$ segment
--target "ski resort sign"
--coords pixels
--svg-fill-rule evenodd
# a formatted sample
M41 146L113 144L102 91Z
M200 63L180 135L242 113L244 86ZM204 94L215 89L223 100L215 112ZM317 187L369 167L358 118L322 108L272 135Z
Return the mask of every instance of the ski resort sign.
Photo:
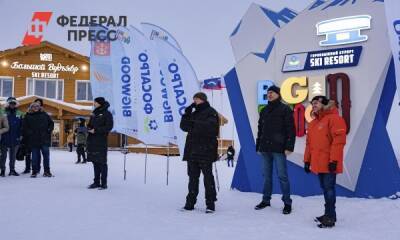
M361 55L362 50L362 46L353 47L334 49L319 51L314 51L306 53L300 53L286 54L284 62L282 68L282 72L305 71L325 69L357 66Z

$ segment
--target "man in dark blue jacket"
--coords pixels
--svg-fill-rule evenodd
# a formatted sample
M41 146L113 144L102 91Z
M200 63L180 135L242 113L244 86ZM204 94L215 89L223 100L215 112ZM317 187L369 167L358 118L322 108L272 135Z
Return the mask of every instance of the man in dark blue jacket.
M19 174L15 171L15 167L16 151L17 147L20 143L23 113L17 109L18 103L15 97L10 97L7 99L7 103L4 114L6 114L9 125L9 131L3 134L2 134L0 143L1 147L1 162L5 162L7 158L7 151L9 154L9 165L10 169L9 176L18 176Z
M282 193L282 200L284 203L283 214L290 214L292 210L292 200L290 197L290 185L287 170L287 156L293 152L295 143L295 129L293 115L293 111L285 104L281 102L280 88L272 85L267 91L268 105L265 106L261 112L258 124L258 133L256 143L256 151L261 154L262 157L264 181L263 200L254 208L257 210L263 209L270 206L270 202L272 193L272 182L273 164L276 168Z

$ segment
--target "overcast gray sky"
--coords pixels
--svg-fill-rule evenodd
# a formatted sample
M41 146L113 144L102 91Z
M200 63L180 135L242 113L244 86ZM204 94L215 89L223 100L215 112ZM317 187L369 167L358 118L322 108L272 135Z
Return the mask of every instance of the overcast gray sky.
M200 80L212 76L219 76L229 70L234 64L234 60L230 45L229 36L252 2L274 9L278 2L290 2L290 6L296 7L298 1L290 0L204 0L199 1L191 0L114 0L110 1L100 0L96 1L82 0L55 1L43 0L18 1L12 0L0 0L0 27L1 33L0 50L16 47L20 45L32 17L32 13L36 11L52 11L53 15L45 34L45 39L85 55L89 55L89 42L67 42L67 29L56 24L56 18L61 15L98 15L117 16L124 15L128 16L128 23L138 27L140 22L151 22L168 30L179 42L185 55L191 62Z

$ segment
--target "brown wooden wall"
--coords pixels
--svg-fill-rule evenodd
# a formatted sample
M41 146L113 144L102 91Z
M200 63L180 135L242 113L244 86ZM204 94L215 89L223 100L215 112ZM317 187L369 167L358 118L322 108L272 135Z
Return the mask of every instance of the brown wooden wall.
M14 77L14 93L15 97L25 96L27 92L26 86L27 78L32 78L32 70L11 69L10 65L16 61L23 64L47 64L52 63L56 64L60 63L64 65L74 65L80 68L75 74L68 72L58 72L58 79L64 79L64 101L66 102L84 105L91 105L91 102L75 102L76 86L75 84L76 80L90 80L90 68L89 63L77 58L73 57L67 53L56 50L48 47L45 47L40 49L34 49L26 52L22 51L16 52L16 54L9 55L5 57L1 57L0 61L6 60L9 64L9 66L5 67L0 64L0 76L9 76ZM52 62L40 61L40 53L52 53ZM84 71L80 67L85 64L88 70ZM46 70L47 71L33 71L36 72L51 72Z

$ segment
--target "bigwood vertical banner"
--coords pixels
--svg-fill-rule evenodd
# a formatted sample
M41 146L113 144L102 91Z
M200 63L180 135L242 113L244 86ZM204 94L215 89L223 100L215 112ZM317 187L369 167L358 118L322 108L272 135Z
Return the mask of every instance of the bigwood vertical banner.
M183 152L185 140L185 133L179 128L180 120L185 110L185 108L191 104L193 95L200 90L200 85L197 79L197 77L190 63L182 53L170 43L160 38L154 38L153 42L160 62L161 71L163 75L167 91L169 102L171 105L172 114L176 138L181 156L183 155Z
M174 139L178 145L181 156L183 156L183 152L185 143L185 133L180 128L180 121L186 107L191 104L193 95L200 90L200 84L193 68L188 60L183 54L177 41L167 31L160 27L149 23L142 23L141 26L146 36L152 42L159 59L163 85L166 90L168 98L168 102L171 108L171 114L174 127L175 139Z
M141 31L130 25L129 30L135 42L131 50L142 48L142 51L136 52L137 57L142 64L138 66L141 71L140 78L137 82L137 87L142 93L142 98L136 100L137 104L142 106L143 111L141 115L146 116L150 110L146 101L148 101L149 97L146 91L151 91L153 101L155 104L151 106L151 109L157 117L157 128L159 127L157 139L158 138L160 143L171 143L176 144L175 130L174 128L172 111L165 81L161 71L159 59L154 44ZM145 75L149 72L151 84L147 86L145 85L150 81ZM148 142L154 142L152 137L149 134L149 138ZM148 71L143 72L147 66L150 67Z
M183 152L185 143L185 134L180 128L180 120L185 110L192 102L193 95L200 90L198 81L195 72L187 59L177 49L167 42L159 39L154 39L157 47L157 53L159 54L161 70L163 73L167 88L168 94L172 108L172 115L174 119L175 132L181 156L183 156Z
M158 57L151 42L137 29L131 26L128 29L130 40L128 44L126 53L131 63L134 81L133 84L135 92L133 92L134 100L138 122L138 138L142 141L149 144L167 144L173 136L169 136L168 128L171 121L169 116L164 112L164 105L165 98L162 97L162 83L160 80L160 70Z
M145 36L149 38L150 40L159 39L163 40L168 42L173 46L179 51L182 52L182 50L179 44L175 38L166 30L159 26L149 23L141 23L141 27Z

